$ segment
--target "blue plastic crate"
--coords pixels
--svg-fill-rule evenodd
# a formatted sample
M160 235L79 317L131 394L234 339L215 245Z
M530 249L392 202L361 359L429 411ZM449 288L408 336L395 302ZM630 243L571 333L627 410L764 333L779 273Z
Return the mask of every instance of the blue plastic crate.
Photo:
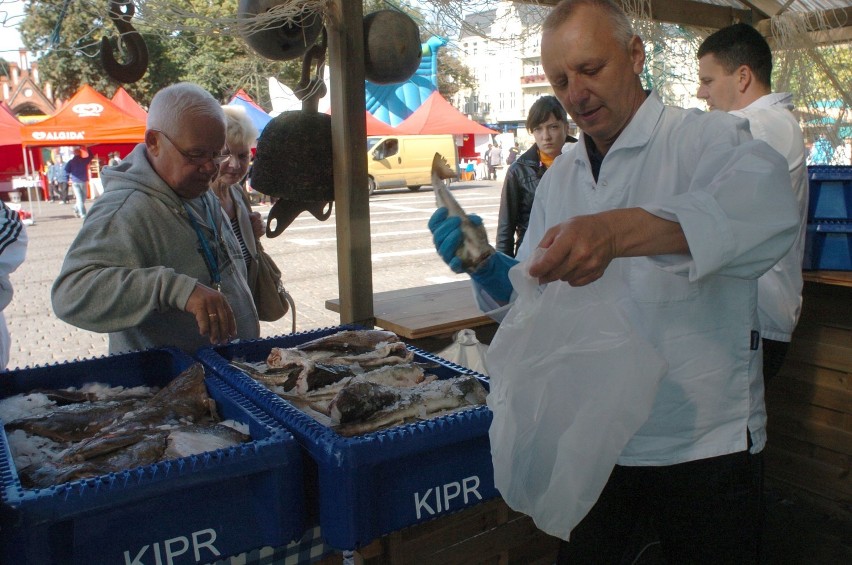
M316 464L318 492L307 492L308 506L318 505L320 526L326 543L334 548L347 550L365 546L375 539L391 532L470 507L499 495L494 484L488 429L493 416L485 405L420 422L402 425L354 437L343 437L306 414L229 364L230 360L239 358L249 362L264 361L272 347L289 347L351 327L345 326L201 350L197 356L231 385L250 398L290 430ZM488 386L485 377L416 348L411 348L417 361L438 363L440 367L429 370L442 379L464 374L476 375ZM306 475L305 484L310 484L315 480Z
M301 452L293 436L247 399L217 377L208 375L205 382L221 417L247 423L253 441L230 448L39 489L26 489L21 486L4 431L0 430L0 487L3 493L0 508L0 562L20 564L171 563L175 565L208 562L265 546L279 547L301 536L304 531L304 507ZM164 386L195 361L177 350L160 349L49 366L13 370L0 376L0 398L44 388L63 388L97 381L114 386Z
M852 166L808 166L809 192L808 222L814 223L826 220L841 220L848 221L852 220Z
M852 221L848 222L824 222L807 225L803 262L803 270L830 270L847 271L852 270Z

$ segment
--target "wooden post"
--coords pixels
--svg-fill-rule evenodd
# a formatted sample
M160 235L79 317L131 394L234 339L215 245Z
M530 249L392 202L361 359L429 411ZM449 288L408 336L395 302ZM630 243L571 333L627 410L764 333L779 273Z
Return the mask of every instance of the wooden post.
M330 91L332 118L332 138L338 260L338 271L341 323L359 323L371 327L373 323L372 273L366 144L364 51L362 2L349 0L332 0L328 13L328 56L330 72Z

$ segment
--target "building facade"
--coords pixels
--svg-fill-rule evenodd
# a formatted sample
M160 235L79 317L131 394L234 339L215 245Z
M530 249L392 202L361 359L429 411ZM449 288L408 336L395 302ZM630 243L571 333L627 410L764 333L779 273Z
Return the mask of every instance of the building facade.
M512 132L524 145L532 139L524 125L529 108L540 96L553 93L541 66L541 26L549 11L549 7L505 1L497 4L496 8L466 16L455 45L448 46L460 60L470 68L476 80L476 88L460 90L452 101L457 108L474 120L502 132ZM637 23L636 31L646 42L646 67L642 77L647 88L656 88L666 102L687 107L706 108L705 104L695 97L698 88L696 51L700 39L677 26L647 22ZM576 126L571 123L571 134L577 136Z
M54 113L56 108L50 83L42 83L40 79L37 60L30 63L26 49L21 48L19 52L19 62L8 62L8 76L0 76L0 96L16 116L23 121L30 119L39 119Z
M527 135L524 124L530 107L538 97L553 92L541 68L540 54L541 25L549 10L540 6L510 2L500 2L495 9L469 15L465 19L455 46L455 55L471 69L477 84L476 88L459 90L453 101L455 106L472 119L502 132L512 132L522 137Z

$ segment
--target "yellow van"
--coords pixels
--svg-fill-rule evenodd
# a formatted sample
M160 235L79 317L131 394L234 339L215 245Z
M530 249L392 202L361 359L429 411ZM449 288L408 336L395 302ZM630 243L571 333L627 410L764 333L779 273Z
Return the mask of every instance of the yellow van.
M407 187L413 191L419 190L422 185L431 184L431 167L434 154L437 152L444 156L452 169L457 170L457 152L453 135L415 135L375 136L367 138L368 170L369 191L371 195L378 189Z

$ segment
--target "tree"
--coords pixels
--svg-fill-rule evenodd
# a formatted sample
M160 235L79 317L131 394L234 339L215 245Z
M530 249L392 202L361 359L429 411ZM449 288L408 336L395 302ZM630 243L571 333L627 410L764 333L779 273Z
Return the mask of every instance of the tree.
M100 37L106 34L118 35L111 21L105 18L107 11L107 1L103 1L103 10L97 14L90 3L75 2L68 5L67 11L63 12L64 0L44 0L25 4L25 17L20 28L21 36L25 47L38 56L40 72L44 80L53 83L55 96L61 99L71 97L84 83L107 95L112 95L119 85L105 74L100 64L99 53ZM147 104L153 92L178 79L178 70L165 55L166 50L157 36L140 27L150 53L149 70L139 82L127 86L127 91L141 103Z
M448 51L442 49L438 53L438 67L440 71L438 74L438 89L441 95L450 101L460 89L472 89L476 87L476 81L474 75L466 64Z
M131 21L145 40L149 53L149 69L139 82L123 85L140 104L147 105L155 92L167 85L182 81L198 82L216 97L225 103L241 87L262 104L269 105L266 76L275 76L283 82L293 85L297 84L300 61L269 61L251 51L237 32L224 33L210 21L233 18L237 11L237 0L210 2L206 0L189 0L185 5L185 12L198 17L178 20L168 12ZM40 72L45 80L52 82L57 98L69 98L85 83L110 97L120 85L105 74L99 60L100 38L104 35L117 35L117 31L107 17L107 0L99 1L103 11L96 12L91 2L71 2L63 15L64 0L45 0L26 4L24 20L20 29L24 46L39 57Z
M207 89L219 100L226 103L241 87L262 106L270 107L267 78L273 76L292 88L298 84L301 72L301 60L279 61L268 60L257 54L246 45L234 23L239 0L187 0L182 3L180 13L164 9L162 4L139 2L132 23L144 38L149 52L149 68L140 81L123 85L140 104L147 105L155 92L165 86L181 81L193 81ZM84 84L88 84L110 97L120 85L105 74L99 59L100 39L104 36L117 36L118 32L108 17L108 0L89 0L85 2L70 2L63 13L66 0L44 0L25 4L25 17L20 29L24 46L39 58L39 66L43 79L52 83L57 97L67 99ZM439 90L447 97L471 81L470 74L459 60L444 50L439 51ZM430 36L420 11L407 4L381 0L364 0L364 14L381 9L400 9L419 23L424 40Z
M236 30L232 29L219 33L210 31L209 21L237 13L237 0L224 0L220 2L210 2L206 0L187 0L185 9L198 17L173 22L172 29L178 30L171 35L169 44L171 57L182 64L182 79L198 83L224 102L228 101L238 89L242 88L262 106L269 107L270 103L266 78L272 76L291 87L298 83L302 63L298 60L276 61L265 59L250 49Z
M852 45L845 43L812 47L806 38L786 37L787 45L773 49L774 62L772 80L773 90L794 93L794 104L801 118L806 141L811 142L822 137L833 147L843 146L844 140L852 136L852 63Z

